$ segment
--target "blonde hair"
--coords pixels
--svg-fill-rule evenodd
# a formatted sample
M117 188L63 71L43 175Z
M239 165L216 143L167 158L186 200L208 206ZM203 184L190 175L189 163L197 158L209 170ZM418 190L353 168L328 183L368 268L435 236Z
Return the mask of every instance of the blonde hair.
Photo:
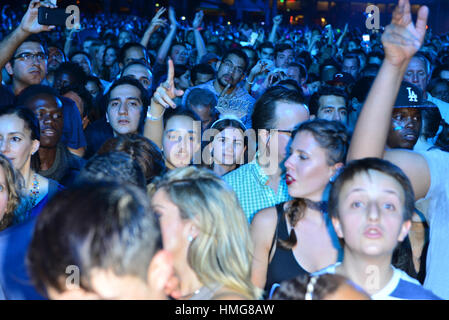
M172 201L179 209L182 218L191 220L199 230L198 236L191 242L188 253L188 261L190 266L195 272L201 282L205 285L217 283L235 291L249 299L258 299L261 295L261 291L251 283L252 252L253 248L247 221L234 193L227 184L214 173L207 169L190 166L169 171L157 185L157 189L161 188L166 191Z
M11 225L12 225L14 218L14 214L20 203L21 194L20 193L21 187L21 183L20 175L18 175L9 159L5 155L0 154L0 166L3 170L5 177L6 186L8 194L7 206L6 211L3 217L0 222L0 231L5 229Z

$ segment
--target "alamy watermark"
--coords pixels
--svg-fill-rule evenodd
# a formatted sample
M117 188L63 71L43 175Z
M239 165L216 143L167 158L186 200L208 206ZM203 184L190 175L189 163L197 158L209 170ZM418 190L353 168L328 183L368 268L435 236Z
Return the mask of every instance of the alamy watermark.
M372 31L373 32L378 32L380 29L380 12L379 7L378 7L374 5L370 5L366 8L365 13L367 17L365 24L367 29Z

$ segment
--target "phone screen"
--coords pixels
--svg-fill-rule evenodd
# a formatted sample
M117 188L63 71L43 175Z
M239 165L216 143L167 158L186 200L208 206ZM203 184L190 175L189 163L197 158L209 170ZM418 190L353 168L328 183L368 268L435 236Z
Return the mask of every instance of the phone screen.
M363 41L365 42L369 42L370 40L370 35L366 34L365 33L362 37Z

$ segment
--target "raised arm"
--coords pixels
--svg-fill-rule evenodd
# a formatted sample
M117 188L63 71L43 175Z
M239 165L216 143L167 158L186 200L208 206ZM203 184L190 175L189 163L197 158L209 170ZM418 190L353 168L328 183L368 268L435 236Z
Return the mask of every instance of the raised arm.
M169 11L170 29L160 48L157 53L156 62L160 64L164 63L173 40L175 38L177 29L177 23L174 9L170 6Z
M336 43L337 48L339 48L341 45L342 40L343 40L347 32L348 28L348 24L346 23L343 31Z
M27 10L18 27L1 42L0 43L0 71L12 57L14 53L27 37L34 33L39 33L43 31L49 31L55 28L55 26L48 26L40 25L37 18L38 14L38 8L42 6L46 7L55 8L57 7L47 1L40 2L39 0L34 0L30 2ZM3 79L0 73L0 81Z
M391 120L392 109L406 69L411 59L421 46L425 35L428 12L428 8L424 6L419 9L416 27L412 21L409 0L399 0L399 4L394 10L391 24L386 27L382 40L385 52L385 58L373 84L357 121L348 153L348 160L370 157L386 158L403 169L412 182L415 192L415 196L419 198L425 195L430 184L430 179L427 165L423 157L417 153L400 150L392 150L385 154L385 147Z
M273 18L273 26L270 34L268 40L274 44L276 43L276 35L280 25L282 21L282 15L277 15L277 16Z
M150 24L146 30L140 42L146 49L151 35L160 27L164 27L167 23L165 19L161 19L160 16L167 10L163 7L160 8L151 21Z
M207 52L206 48L205 43L200 32L200 29L202 21L204 15L203 11L200 11L196 13L195 18L193 22L194 37L195 41L195 46L197 50L197 63L199 64L201 60L201 59Z
M168 71L167 80L160 85L156 90L151 100L149 115L147 116L144 128L144 136L153 141L160 148L162 148L163 126L163 116L165 109L171 107L176 109L176 105L172 99L183 94L183 90L177 90L174 85L174 66L173 62L170 58L168 61Z

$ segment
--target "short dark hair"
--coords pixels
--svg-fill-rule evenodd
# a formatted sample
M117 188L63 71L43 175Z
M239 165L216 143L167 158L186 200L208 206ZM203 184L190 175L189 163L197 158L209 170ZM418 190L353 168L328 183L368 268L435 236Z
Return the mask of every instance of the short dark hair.
M194 66L191 70L191 79L193 83L195 83L197 79L198 74L206 74L211 75L215 77L215 72L213 68L209 64L205 63L201 64L199 64Z
M261 43L258 48L258 51L262 51L262 49L266 48L270 48L274 50L274 46L271 42L267 41L266 41L262 43Z
M244 68L243 68L245 73L246 72L249 65L249 61L248 57L244 51L240 49L235 48L228 50L223 56L221 60L222 61L223 61L233 54L244 60L245 64Z
M136 134L126 134L114 137L106 141L98 151L97 154L103 154L115 151L124 152L132 156L134 160L138 162L142 168L146 179L146 183L149 184L156 176L160 176L165 173L166 168L163 156L161 151L155 143L147 138Z
M404 221L411 220L414 210L415 198L413 189L410 181L404 172L400 168L388 161L377 158L365 158L363 159L355 160L348 162L344 168L340 172L333 184L330 191L328 208L331 216L338 218L339 216L339 196L342 189L347 182L353 180L356 175L362 173L366 173L370 170L373 170L381 172L395 179L401 186L404 192L405 197L404 204L404 213L403 215Z
M316 116L319 110L319 101L322 96L338 96L344 98L345 102L346 108L349 112L348 97L344 89L329 85L322 85L318 91L318 92L314 93L311 98L309 108L310 106L310 113Z
M143 130L144 125L149 104L150 104L150 98L148 92L138 80L130 76L124 76L114 81L105 95L103 100L106 105L105 111L107 108L112 90L121 85L130 85L135 87L139 89L140 93L140 97L143 105L141 114L140 119L139 128L139 132Z
M83 55L88 58L89 61L92 62L92 60L90 56L87 52L83 51L74 51L76 52L72 52L69 56L69 60L72 61L72 59L75 55L79 55L79 54Z
M63 74L69 74L75 79L75 83L78 84L85 85L86 78L87 76L83 69L77 64L73 62L64 62L60 64L60 66L55 70L54 75L55 79L59 77Z
M283 86L276 85L269 88L265 91L263 95L259 97L255 103L253 112L251 116L252 123L252 127L254 130L267 129L271 129L275 127L276 123L276 110L277 102L284 101L301 104L305 103L304 99L298 92L289 89Z
M195 106L198 105L211 106L209 107L214 108L217 104L217 100L218 102L216 95L211 91L207 89L201 88L193 88L188 94L186 100L186 107L189 108L193 105Z
M89 183L101 181L117 182L122 183L128 183L133 184L143 189L146 189L146 181L143 170L137 161L134 160L131 155L124 152L110 152L103 154L98 154L89 159L85 166L81 170L76 181L78 183Z
M33 42L38 43L43 47L44 51L45 54L48 55L48 50L46 41L40 35L36 34L32 34L26 38L21 44L25 43L26 42ZM9 61L13 67L15 61L14 57L16 54L18 47L14 52L10 60Z
M299 69L300 71L301 77L306 79L307 81L307 71L306 67L302 64L297 62L293 62L289 64L288 67L295 67Z
M167 108L163 116L164 129L169 119L175 116L184 116L189 117L194 121L201 121L201 120L196 113L189 109L188 108L179 106L180 107L174 108L176 109L171 108Z
M152 75L151 67L146 63L142 61L138 60L133 60L124 66L121 72L120 77L123 77L124 72L131 66L135 65L139 65L144 67L149 70Z
M84 105L83 115L82 113L81 117L83 117L88 116L93 107L93 100L91 95L84 86L76 85L70 85L72 86L67 86L61 89L61 94L64 95L65 93L72 92L76 93L83 101Z
M282 52L286 50L293 50L293 49L289 44L285 43L281 43L275 46L274 56L277 57L277 54L280 52Z
M26 88L20 92L20 93L17 97L17 104L21 105L25 105L29 100L35 96L43 94L47 95L52 96L60 100L60 95L58 91L54 88L49 86L38 84L36 85L31 85Z
M357 61L357 65L359 69L361 65L360 63L360 60L357 54L352 53L348 53L350 54L346 54L343 58L343 61L347 59L354 59Z
M133 185L111 182L79 185L63 191L55 196L47 205L38 217L27 255L26 261L33 282L41 293L46 294L48 288L52 288L60 292L67 290L66 283L66 270L68 266L78 266L80 273L80 287L87 291L93 291L91 283L91 272L95 269L110 270L118 276L129 275L137 277L146 282L149 264L156 253L162 247L159 225L153 213L146 193Z
M132 48L138 48L142 50L143 52L145 61L148 62L148 56L146 48L141 44L136 42L128 42L130 43L126 43L122 48L121 46L118 57L120 63L124 64L124 61L127 51Z

